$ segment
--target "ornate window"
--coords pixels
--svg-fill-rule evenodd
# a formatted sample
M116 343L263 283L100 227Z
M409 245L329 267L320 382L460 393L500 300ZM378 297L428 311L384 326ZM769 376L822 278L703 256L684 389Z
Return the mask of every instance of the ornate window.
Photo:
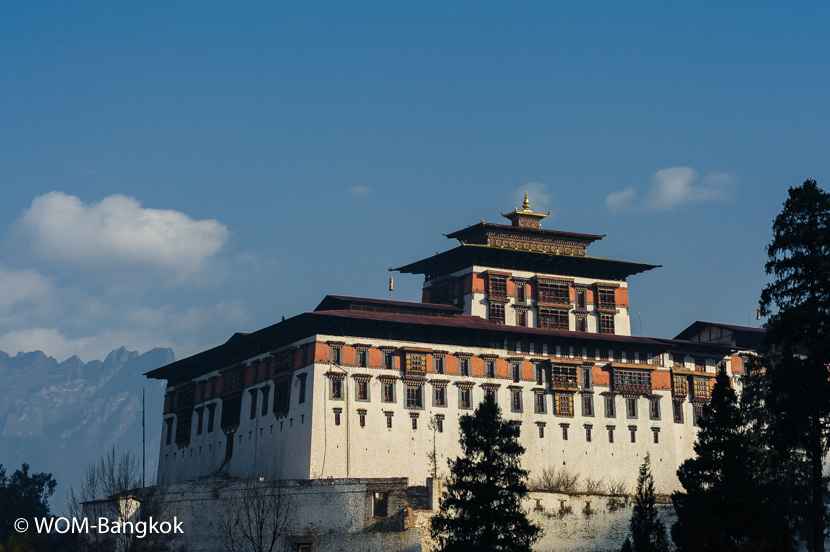
M489 298L494 299L507 300L507 295L506 276L500 275L488 274L489 292Z
M601 309L616 310L615 294L615 290L612 288L603 288L599 287L597 295L598 297L597 308Z
M342 408L333 408L334 418L334 422L336 426L340 426L341 418Z
M600 314L599 321L599 333L610 334L615 334L615 328L614 315L606 314Z
M569 393L554 393L554 414L557 416L573 417L574 415L573 394Z
M711 398L711 390L709 378L701 377L694 377L693 400L697 402L708 402Z
M293 367L293 352L289 352L280 354L275 357L273 374L275 375L283 373L292 371Z
M574 366L553 364L551 368L551 385L557 387L578 388L577 377L577 368Z
M435 304L446 304L451 305L453 301L454 282L451 280L448 280L435 284L431 288L431 302Z
M491 302L490 305L489 320L496 324L505 324L505 304L498 302Z
M569 330L569 317L568 310L547 308L543 307L539 309L539 327L549 329L558 329Z
M357 349L357 367L368 367L368 350L364 349Z
M672 396L676 398L684 398L688 393L688 380L686 376L682 375L673 375L672 380Z
M570 305L570 284L566 283L546 280L539 280L537 284L537 300L539 303L563 305Z
M613 390L617 392L633 394L650 394L652 390L651 383L651 375L649 370L635 369L613 368Z
M434 370L436 374L445 374L445 357L441 355L434 355Z
M361 428L365 427L366 423L366 416L367 410L363 409L358 409L357 412L358 412L359 420L359 425Z
M405 367L407 373L413 373L422 374L426 372L426 354L422 353L406 352L405 357Z
M521 379L521 367L520 363L511 363L511 375L513 382L518 383Z
M706 363L705 359L701 358L695 358L695 371L698 372L705 372L706 370Z
M564 440L568 440L568 434L569 424L560 424L560 426L562 430L562 439Z

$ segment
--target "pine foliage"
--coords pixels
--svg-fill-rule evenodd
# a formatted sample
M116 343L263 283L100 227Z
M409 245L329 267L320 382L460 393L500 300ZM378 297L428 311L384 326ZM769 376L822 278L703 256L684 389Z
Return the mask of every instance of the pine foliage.
M650 455L647 455L639 471L636 494L634 500L634 507L630 525L630 547L633 552L668 552L669 546L665 525L658 517L655 494L654 483L650 465ZM629 539L625 542L629 544Z
M718 374L710 403L703 408L703 416L697 421L700 427L694 447L695 457L685 461L678 470L678 477L685 492L675 492L672 497L678 520L672 528L672 537L680 552L703 550L716 552L777 550L782 552L791 548L792 544L788 523L770 492L773 487L765 472L769 458L747 426L729 377L722 369ZM748 389L748 399L754 397L751 384Z
M763 313L770 316L764 344L769 351L777 351L777 358L766 366L769 386L766 405L773 414L774 445L780 454L804 458L810 465L809 479L810 501L808 509L800 518L808 529L813 550L823 551L827 514L823 499L825 489L822 470L824 457L830 444L824 422L830 415L830 380L827 368L830 363L830 223L830 195L819 188L814 180L808 180L798 187L789 189L788 198L773 225L773 239L767 249L766 271L774 280L763 290L760 305Z
M486 401L478 406L474 415L460 418L462 457L449 461L450 475L440 510L431 520L431 532L442 552L530 552L532 544L538 540L541 530L529 521L522 507L522 499L528 495L527 472L520 467L520 458L525 449L518 443L519 431L518 427L503 419L499 406Z

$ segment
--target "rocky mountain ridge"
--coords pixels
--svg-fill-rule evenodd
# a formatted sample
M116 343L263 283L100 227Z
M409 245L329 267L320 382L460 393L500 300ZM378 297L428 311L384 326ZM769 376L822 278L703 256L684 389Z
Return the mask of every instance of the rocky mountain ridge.
M85 363L76 355L60 363L40 351L11 355L0 351L0 461L10 473L26 461L35 472L50 472L58 483L58 488L50 503L54 512L65 512L64 495L70 486L78 486L87 466L115 447L117 454L129 451L141 459L142 447L142 387L145 391L146 459L148 485L154 481L158 456L165 383L148 379L142 374L176 360L171 348L157 348L142 354L122 347L111 352L103 361L95 360Z

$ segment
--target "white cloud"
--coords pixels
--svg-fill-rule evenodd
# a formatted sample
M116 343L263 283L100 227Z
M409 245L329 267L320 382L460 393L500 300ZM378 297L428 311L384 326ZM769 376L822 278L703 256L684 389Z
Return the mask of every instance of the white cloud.
M365 197L373 190L369 187L365 186L354 186L349 189L349 191L352 195Z
M53 286L49 279L42 275L37 271L31 268L20 271L9 270L0 264L0 312L5 312L13 305L27 301L38 303L45 301L52 294Z
M99 203L85 204L77 197L54 191L35 198L30 206L16 223L15 235L32 254L41 258L87 270L122 267L151 267L178 282L204 279L202 274L209 260L220 251L228 236L228 228L214 219L194 220L179 211L143 208L136 199L121 195L113 195L105 198Z
M729 192L735 181L735 177L727 173L709 173L700 182L696 171L689 167L672 167L658 170L645 197L639 198L635 187L629 187L606 196L605 204L610 213L654 211L670 211L682 206L702 202L723 200L729 197Z
M539 182L531 182L516 188L511 195L515 206L521 209L525 194L527 192L531 210L537 212L546 212L551 209L552 195L549 193L547 185Z

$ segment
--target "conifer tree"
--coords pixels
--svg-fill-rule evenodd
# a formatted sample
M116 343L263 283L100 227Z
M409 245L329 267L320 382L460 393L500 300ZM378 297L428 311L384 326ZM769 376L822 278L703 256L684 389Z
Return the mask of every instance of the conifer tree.
M640 467L634 503L634 508L630 524L630 538L624 543L623 550L627 545L632 552L668 552L669 548L665 525L659 520L656 505L654 483L650 465L650 455L647 454L643 463Z
M450 475L440 510L431 520L431 532L442 552L530 552L532 544L540 537L540 529L529 521L522 507L522 500L529 492L526 484L527 472L520 467L520 458L525 449L518 442L519 428L503 419L499 407L486 400L478 406L474 414L460 418L461 435L460 440L464 456L449 461Z
M800 187L788 189L789 196L773 225L773 240L767 248L768 258L765 269L774 279L762 292L760 304L762 313L769 315L768 330L765 337L766 347L781 351L777 362L766 367L770 387L766 403L773 413L778 438L774 443L782 453L804 457L810 464L809 484L811 493L809 510L803 518L804 524L809 527L811 547L816 552L824 551L826 512L823 500L825 489L822 470L824 457L830 444L830 436L825 428L825 421L830 415L830 380L827 375L830 362L830 228L830 195L819 188L814 180L807 180Z
M698 421L700 427L694 447L695 457L685 461L678 470L678 477L685 492L677 492L671 495L678 519L672 529L672 538L680 552L704 550L718 552L774 550L783 552L793 546L787 521L770 492L772 488L764 478L765 451L754 446L755 440L746 428L737 396L725 371L720 369L713 391L711 402L703 408L703 415ZM746 390L750 399L756 397L751 383Z

